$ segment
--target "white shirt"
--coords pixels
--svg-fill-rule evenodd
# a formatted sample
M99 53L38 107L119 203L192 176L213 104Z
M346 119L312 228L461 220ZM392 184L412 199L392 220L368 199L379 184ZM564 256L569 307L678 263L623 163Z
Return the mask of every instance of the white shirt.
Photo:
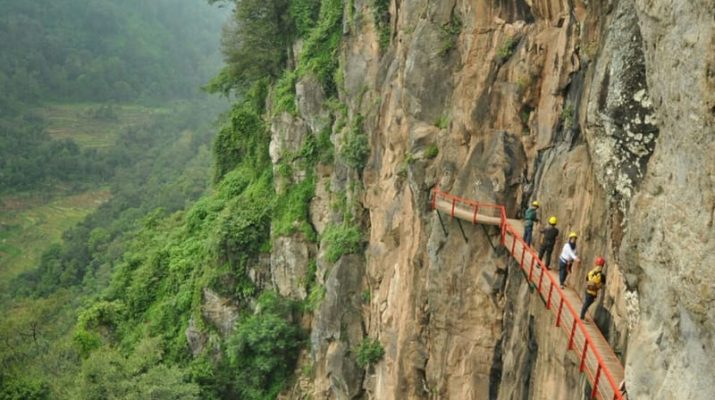
M578 260L578 257L575 252L571 247L568 242L564 244L562 251L560 255L560 259L566 262L570 262L576 260Z

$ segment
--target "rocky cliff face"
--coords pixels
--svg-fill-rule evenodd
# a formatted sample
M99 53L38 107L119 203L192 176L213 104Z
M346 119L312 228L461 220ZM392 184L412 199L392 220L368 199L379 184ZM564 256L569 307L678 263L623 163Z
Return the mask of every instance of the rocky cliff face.
M533 198L542 201L541 217L558 216L560 230L580 232L579 253L586 263L575 270L567 284L578 287L595 255L608 258L607 288L592 309L595 320L624 363L631 398L711 398L702 384L715 377L715 271L715 230L715 131L715 10L709 1L676 2L667 0L607 1L503 0L389 1L389 24L374 11L388 2L346 1L340 57L342 110L328 105L320 86L306 77L297 84L297 115L280 114L273 118L271 155L277 169L286 155L299 150L307 138L329 128L331 141L339 150L355 125L368 133L370 154L364 170L356 170L340 159L308 171L296 163L288 179L297 183L314 173L316 194L311 204L311 223L319 234L350 216L365 232L365 254L342 256L336 263L326 256L326 246L299 235L276 238L270 263L273 284L281 294L300 299L309 296L300 280L315 258L320 301L310 322L310 372L287 397L309 394L314 398L569 399L584 397L587 385L551 318L505 255L493 246L498 243L498 231L439 218L429 207L429 190L437 185L460 196L504 204L512 218ZM386 351L382 361L363 369L355 364L356 348L365 336L378 339Z

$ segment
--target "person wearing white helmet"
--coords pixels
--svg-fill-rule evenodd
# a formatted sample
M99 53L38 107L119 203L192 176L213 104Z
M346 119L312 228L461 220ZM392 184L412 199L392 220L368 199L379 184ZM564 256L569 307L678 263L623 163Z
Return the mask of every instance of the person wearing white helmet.
M573 262L580 261L576 253L576 241L578 236L576 232L571 232L568 237L568 241L564 245L561 253L559 259L559 274L560 286L563 290L566 278L571 269Z

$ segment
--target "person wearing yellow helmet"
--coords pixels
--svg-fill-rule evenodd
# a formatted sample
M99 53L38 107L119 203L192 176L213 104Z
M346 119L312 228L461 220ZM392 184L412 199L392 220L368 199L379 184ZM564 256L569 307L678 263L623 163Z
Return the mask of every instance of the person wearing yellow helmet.
M542 234L542 241L541 245L539 249L538 257L544 262L546 269L549 269L553 251L559 231L556 227L557 219L555 216L551 216L548 221L550 226L540 229L540 233Z
M530 207L525 211L524 216L524 232L523 239L527 245L531 245L532 238L533 226L535 222L539 222L537 211L540 205L539 201L533 201Z
M569 273L574 262L580 261L576 253L576 241L578 236L576 232L571 232L568 236L568 240L563 247L559 259L559 279L561 288L563 289L568 273Z

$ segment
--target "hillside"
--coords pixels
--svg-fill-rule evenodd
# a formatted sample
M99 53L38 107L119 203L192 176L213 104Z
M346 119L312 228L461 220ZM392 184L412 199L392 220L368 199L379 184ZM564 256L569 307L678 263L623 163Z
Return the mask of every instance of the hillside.
M206 87L233 100L214 137L212 187L194 202L163 204L187 193L164 196L167 185L148 192L135 187L126 197L141 196L141 214L114 202L115 214L99 214L79 225L73 245L47 253L36 271L18 277L19 295L36 296L38 312L27 318L28 296L14 304L0 337L24 350L3 352L2 394L23 398L298 399L589 399L594 381L571 344L596 333L613 356L612 366L625 367L625 381L608 384L627 388L629 399L710 399L704 386L715 374L711 360L715 354L715 275L710 267L714 246L715 177L713 8L703 0L675 5L666 0L594 2L520 1L244 0L211 2L235 7L222 39L225 66ZM556 296L578 305L585 297L587 275L600 256L605 259L604 284L584 320L560 320L541 289L520 265L517 247L525 209L536 200L540 203L534 248L541 244L544 222L553 215L560 230L554 253L575 235L578 259ZM474 204L500 205L505 215L488 215L490 225L479 224ZM478 201L456 213L456 197L434 199L435 189ZM159 159L164 169L177 157L178 149L168 149ZM37 320L52 316L37 344ZM131 219L100 229L90 224ZM551 255L551 269L559 269L558 253ZM31 359L32 374L17 367Z
M216 117L226 108L225 101L207 98L199 89L218 71L220 30L225 13L200 2L172 0L154 2L94 1L21 2L0 0L0 84L3 94L0 104L0 305L4 317L0 323L0 399L78 398L74 391L83 360L73 340L79 310L94 302L110 282L114 264L145 220L182 210L207 191L212 163L210 148ZM182 394L181 384L171 385Z

